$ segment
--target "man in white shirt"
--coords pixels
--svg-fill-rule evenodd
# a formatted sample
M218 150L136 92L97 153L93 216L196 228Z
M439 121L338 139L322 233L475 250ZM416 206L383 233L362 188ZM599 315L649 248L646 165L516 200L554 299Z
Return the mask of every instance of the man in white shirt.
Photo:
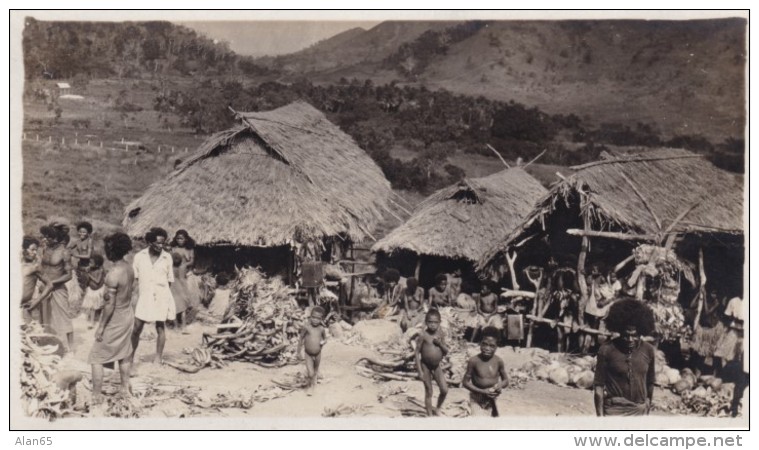
M165 321L174 319L176 314L175 303L169 287L174 280L173 269L173 261L171 255L163 249L164 244L167 239L167 232L161 228L151 228L145 236L148 247L137 253L134 258L133 263L134 276L138 281L138 298L135 311L135 322L132 335L133 359L137 349L143 327L146 322L155 322L157 335L155 362L162 363L162 357L165 344Z

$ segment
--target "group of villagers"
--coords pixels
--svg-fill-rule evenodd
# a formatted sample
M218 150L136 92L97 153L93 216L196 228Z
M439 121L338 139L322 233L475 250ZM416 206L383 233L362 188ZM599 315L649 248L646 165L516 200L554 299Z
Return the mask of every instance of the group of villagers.
M73 318L85 311L90 329L94 329L94 341L88 358L93 374L93 403L102 402L103 367L119 367L122 395L130 395L129 377L141 334L146 323L154 323L157 335L155 362L162 363L167 322L173 322L178 332L182 332L188 312L196 309L204 296L199 277L193 273L194 242L186 231L180 229L170 242L164 229L152 228L145 236L146 248L136 253L130 263L124 258L132 252L132 239L124 233L113 233L103 238L103 255L96 251L90 223L82 222L76 225L78 239L71 243L68 225L54 223L41 227L39 239L27 236L23 241L23 291L21 304L25 321L37 320L59 337L69 351L74 351ZM400 314L400 326L404 332L411 328L419 329L412 336L416 366L425 391L425 408L428 415L439 415L449 390L441 364L450 349L442 330L440 309L453 306L471 309L471 325L479 332L480 352L468 360L462 384L470 393L470 408L473 415L497 417L499 413L496 400L509 383L504 361L495 353L503 338L503 325L497 310L498 298L492 283L483 283L480 294L474 298L460 294L460 276L440 274L426 294L414 277L403 282L391 272L386 290L386 302L379 306ZM653 313L642 301L617 296L615 280L608 280L616 301L602 305L605 328L616 336L598 348L593 397L597 415L641 415L650 412L655 378L655 347L640 337L652 334L655 328ZM308 380L307 391L311 395L317 384L322 351L328 336L323 306L313 306L301 332L297 353L304 353ZM607 287L592 282L593 295L606 295ZM433 385L440 391L433 406ZM103 266L106 258L109 262L108 270Z
M130 394L129 379L136 350L145 324L155 323L156 347L155 362L162 363L166 338L166 324L172 324L178 333L185 333L186 316L199 308L209 293L199 274L194 273L194 242L185 230L179 230L170 242L166 230L153 227L145 236L146 248L135 253L131 262L125 260L132 252L132 238L121 232L109 234L100 243L93 240L93 226L87 222L76 223L77 239L71 242L69 225L55 222L40 228L40 237L24 236L22 247L22 265L23 287L21 305L24 322L39 321L49 333L58 336L67 355L73 354L75 347L73 320L83 313L87 316L88 330L92 330L94 341L88 357L93 373L93 404L101 402L103 367L114 368L118 362L124 396Z

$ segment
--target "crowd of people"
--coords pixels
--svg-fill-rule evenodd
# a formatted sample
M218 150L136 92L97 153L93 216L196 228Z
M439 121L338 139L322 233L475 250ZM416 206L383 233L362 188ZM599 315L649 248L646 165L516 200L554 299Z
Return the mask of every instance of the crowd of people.
M94 343L88 358L93 374L93 402L99 402L104 367L111 367L118 362L123 392L128 393L130 371L145 323L154 323L157 335L155 362L162 363L166 338L166 324L171 324L183 334L189 312L195 311L212 296L194 270L194 242L186 230L179 230L170 242L166 230L153 227L144 237L147 247L135 253L131 263L124 260L132 251L132 239L124 233L117 232L106 236L102 242L102 254L96 250L92 225L85 221L75 225L78 238L71 242L69 225L54 222L40 229L40 238L24 236L22 246L22 265L23 287L21 306L24 321L38 320L51 334L58 336L67 353L73 352L75 347L73 320L83 313L87 316L88 330L94 330Z
M222 315L229 301L228 277L222 273L216 277L218 289L210 296L196 272L194 241L186 230L178 230L170 241L166 229L152 228L144 235L145 248L134 253L131 263L124 259L132 253L133 239L120 231L104 237L101 247L95 244L92 224L83 221L76 225L77 238L71 243L69 226L55 222L40 228L40 238L24 236L22 251L23 290L21 301L24 321L37 320L58 337L69 352L74 350L73 320L84 311L90 331L94 329L94 341L87 360L92 367L93 403L102 402L103 367L115 368L118 363L123 395L130 395L130 375L145 324L153 323L156 331L155 363L163 363L167 324L172 324L178 333L186 333L185 327L202 305ZM462 287L461 273L439 274L426 292L415 277L403 278L396 269L384 271L379 302L371 316L396 318L403 332L416 329L412 339L417 370L425 392L425 408L428 415L438 415L449 391L441 364L449 349L446 338L462 339L466 336L445 336L441 330L441 308L453 308L461 313L472 341L479 341L480 353L469 359L462 384L470 393L471 412L476 415L499 416L495 400L509 383L503 360L495 355L496 348L515 336L522 337L523 322L509 323L505 311L524 313L524 309L510 302L504 309L495 283L484 280L476 293ZM604 275L593 265L586 280L590 295L583 311L570 308L576 301L576 282L571 271L553 270L546 289L550 290L543 314L555 306L556 322L569 315L574 321L580 314L591 327L613 333L614 339L598 340L594 398L597 415L638 415L650 412L655 378L655 348L640 338L654 333L655 325L653 311L643 302L626 296L614 271ZM707 349L725 364L742 356L742 309L739 298L724 305L713 294L705 303L696 339L699 353ZM310 396L318 381L322 350L327 341L326 310L315 302L321 280L306 284L311 309L301 332L297 353L304 356ZM748 382L747 376L736 382L736 396L739 400ZM438 385L439 396L433 407L433 383ZM309 268L303 272L309 277L322 272ZM727 327L716 315L731 317Z

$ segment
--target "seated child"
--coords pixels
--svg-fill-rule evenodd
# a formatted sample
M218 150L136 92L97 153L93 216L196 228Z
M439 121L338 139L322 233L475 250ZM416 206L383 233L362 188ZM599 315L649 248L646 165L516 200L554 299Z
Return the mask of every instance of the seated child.
M82 303L82 307L87 313L88 329L93 329L95 324L100 321L100 314L104 305L104 301L103 296L105 291L104 288L105 272L103 268L104 259L102 255L94 254L89 260L89 265L87 275L87 285Z
M439 311L431 308L427 313L425 319L426 329L417 336L415 351L415 359L419 376L424 385L425 393L425 408L428 416L439 415L439 411L448 393L447 381L441 367L441 363L444 357L449 351L440 327L441 319ZM433 409L432 404L433 387L432 382L433 378L438 385L440 392L437 402L437 406Z
M435 279L435 285L429 289L428 295L431 308L438 308L452 306L453 304L453 297L447 285L448 281L446 274L438 274Z
M508 377L503 360L495 354L500 333L495 327L486 327L483 331L480 346L480 353L469 360L463 380L463 386L470 391L470 408L473 416L484 416L499 417L496 400L503 388L508 386Z
M216 277L216 288L214 292L213 297L208 306L208 310L209 314L215 317L223 317L229 305L231 291L228 285L230 279L228 275L224 273L219 273Z
M415 327L423 322L426 308L424 301L424 289L418 286L418 282L415 278L411 277L406 280L406 287L400 292L400 299L403 310L403 316L400 323L401 328L404 333L411 327Z
M497 311L498 296L493 291L493 282L489 280L485 280L482 284L480 297L477 306L477 312L480 318L480 327L492 326L499 330L503 330L503 323L501 318Z
M323 322L325 311L321 306L314 306L311 311L309 319L304 324L300 332L300 337L296 354L301 355L302 348L305 348L306 357L305 362L308 380L307 391L308 396L312 395L317 383L322 348L326 342L326 328Z

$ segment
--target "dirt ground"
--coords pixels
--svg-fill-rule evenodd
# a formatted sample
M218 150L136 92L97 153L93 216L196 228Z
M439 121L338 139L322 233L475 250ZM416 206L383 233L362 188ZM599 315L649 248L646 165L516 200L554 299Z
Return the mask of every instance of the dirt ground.
M151 396L163 390L164 394L141 410L140 417L170 418L187 417L264 417L299 418L322 417L330 410L345 408L340 416L383 417L402 417L401 409L409 407L408 396L419 404L423 403L423 385L417 381L375 381L357 374L354 364L362 357L377 356L366 342L358 345L347 345L336 339L331 339L324 348L322 362L323 377L313 396L307 396L304 390L282 391L277 389L272 380L287 380L306 370L302 365L292 365L276 369L264 368L245 362L233 362L221 369L205 368L194 374L184 373L174 368L152 362L155 355L155 329L150 325L145 328L137 354L135 372L132 382L136 396L145 399L148 387L152 387ZM591 391L555 385L534 379L517 388L505 390L497 402L502 416L536 416L561 417L578 416L593 417L594 409ZM93 341L94 330L89 328L83 315L75 320L75 350L64 358L62 368L83 372L84 378L77 391L81 397L78 402L87 402L90 382L90 367L85 363ZM218 393L231 397L245 397L258 388L273 388L283 396L255 403L249 408L209 408L183 402L171 392L181 388L193 390L203 399L215 399ZM171 329L167 330L167 339L164 358L171 361L185 361L188 357L182 349L200 346L202 332L213 332L216 327L196 322L186 328L186 335ZM468 397L466 389L452 387L441 414L451 416L461 411L457 406L463 405ZM530 358L529 354L515 352L510 346L498 350L508 368L518 368ZM115 390L119 382L118 372L106 369L106 387ZM657 398L673 394L660 390L656 394ZM393 395L386 395L393 391L406 391ZM476 347L472 344L470 352L476 352Z

